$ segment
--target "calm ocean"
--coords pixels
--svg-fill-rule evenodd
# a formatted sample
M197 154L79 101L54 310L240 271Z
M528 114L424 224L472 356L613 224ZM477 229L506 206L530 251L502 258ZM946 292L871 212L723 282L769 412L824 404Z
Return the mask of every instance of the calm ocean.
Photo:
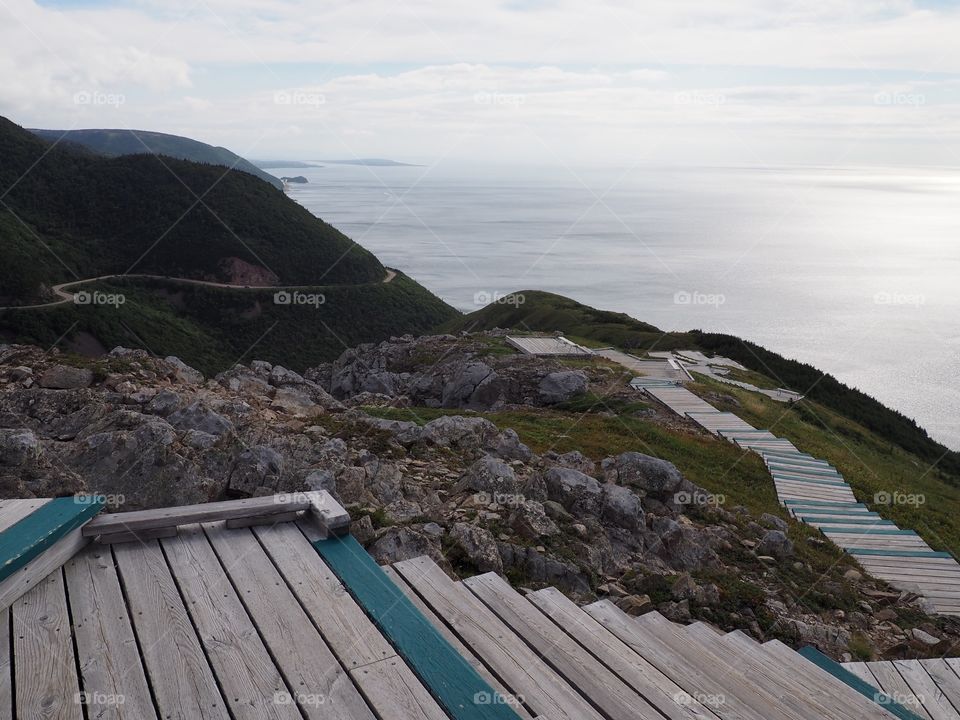
M525 169L442 165L435 167L364 167L333 165L315 169L273 170L275 174L306 175L310 184L292 187L291 197L457 307L468 312L495 295L523 289L551 290L600 308L621 311L665 329L701 329L731 333L819 367L910 416L955 450L960 444L960 170L824 168L756 169Z

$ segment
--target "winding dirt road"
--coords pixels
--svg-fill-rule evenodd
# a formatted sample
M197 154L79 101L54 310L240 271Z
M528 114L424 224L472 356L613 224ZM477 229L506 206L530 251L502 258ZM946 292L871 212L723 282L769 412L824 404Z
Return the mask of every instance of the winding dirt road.
M61 283L53 286L52 290L59 299L45 303L28 305L8 306L0 306L0 310L15 310L48 308L74 302L74 292L69 289L91 283L116 278L129 278L162 280L168 282L237 290L274 290L297 289L313 289L327 287L340 287L328 285L307 285L303 284L295 285L241 285L146 274L113 274ZM386 284L392 282L397 276L396 271L387 268L385 277L379 284Z

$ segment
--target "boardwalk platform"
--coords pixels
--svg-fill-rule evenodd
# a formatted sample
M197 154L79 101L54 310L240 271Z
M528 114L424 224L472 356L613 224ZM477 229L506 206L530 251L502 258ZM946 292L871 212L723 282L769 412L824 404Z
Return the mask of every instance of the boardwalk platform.
M780 643L759 644L739 632L726 635L699 623L684 627L653 613L634 619L606 600L581 608L552 587L522 594L492 572L457 582L426 556L381 568L344 529L342 509L324 492L99 516L98 499L3 501L2 560L21 558L0 585L28 576L35 579L0 606L0 718L231 720L804 720L814 719L916 720L916 716L878 692L871 698ZM944 684L949 665L928 670L932 682ZM69 537L71 552L59 549Z
M802 452L789 441L767 430L753 427L733 413L719 411L685 388L670 388L633 385L639 390L712 433L761 456L773 481L779 499L795 517L818 528L826 537L855 557L867 571L897 588L917 593L926 598L932 612L960 616L960 565L950 554L934 551L913 530L904 530L858 503L853 491L840 472L827 461Z

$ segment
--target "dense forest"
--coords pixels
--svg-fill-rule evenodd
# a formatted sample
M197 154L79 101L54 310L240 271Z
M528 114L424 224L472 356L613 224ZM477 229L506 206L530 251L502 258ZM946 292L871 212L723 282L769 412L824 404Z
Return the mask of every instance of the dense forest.
M39 300L41 287L76 279L116 273L140 273L228 281L228 262L235 258L273 278L276 284L355 284L381 281L387 273L376 257L268 184L244 172L153 155L135 155L107 158L70 146L52 145L6 120L0 118L0 185L8 189L0 207L0 231L3 240L0 267L0 305Z

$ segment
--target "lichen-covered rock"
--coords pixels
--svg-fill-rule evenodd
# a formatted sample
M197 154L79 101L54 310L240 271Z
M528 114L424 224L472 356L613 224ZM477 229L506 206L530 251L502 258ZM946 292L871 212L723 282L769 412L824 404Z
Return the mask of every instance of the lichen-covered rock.
M579 518L585 515L599 515L602 499L602 492L600 483L594 478L575 469L563 467L554 467L547 470L543 475L546 485L549 499L559 503L567 510Z
M0 429L0 465L16 467L38 459L41 450L39 441L32 430L25 428L17 428L15 429Z
M633 491L628 488L611 483L606 483L602 485L601 504L601 519L608 524L631 531L636 531L644 528L644 515L640 499Z
M184 408L169 415L167 419L171 426L183 431L198 430L213 435L219 436L229 432L233 429L232 423L224 416L208 408L200 401L194 401Z
M521 488L522 484L518 479L512 467L501 460L488 455L484 455L469 467L455 488L459 492L469 490L485 493L491 496L493 502L500 502L496 499L500 496L516 496L521 494Z
M185 384L196 385L202 384L204 380L203 374L191 367L175 356L169 356L165 358L166 365L170 366L169 376L176 382Z
M230 491L253 495L261 488L276 490L278 481L283 470L284 463L283 458L272 446L256 445L248 448L241 452L237 460L229 481Z
M476 568L480 572L503 572L503 564L496 541L493 536L488 530L468 523L458 522L453 525L449 532L449 537L454 548L461 553L464 559Z
M765 555L773 557L777 559L784 559L790 557L794 554L794 547L792 542L782 530L769 530L765 534L757 546L756 551L758 555Z
M555 404L568 401L574 397L587 391L587 378L581 371L565 370L547 374L539 383L538 390L540 400L546 404Z
M64 365L55 365L40 375L39 384L42 388L55 389L76 389L89 387L93 384L94 374L92 370Z

